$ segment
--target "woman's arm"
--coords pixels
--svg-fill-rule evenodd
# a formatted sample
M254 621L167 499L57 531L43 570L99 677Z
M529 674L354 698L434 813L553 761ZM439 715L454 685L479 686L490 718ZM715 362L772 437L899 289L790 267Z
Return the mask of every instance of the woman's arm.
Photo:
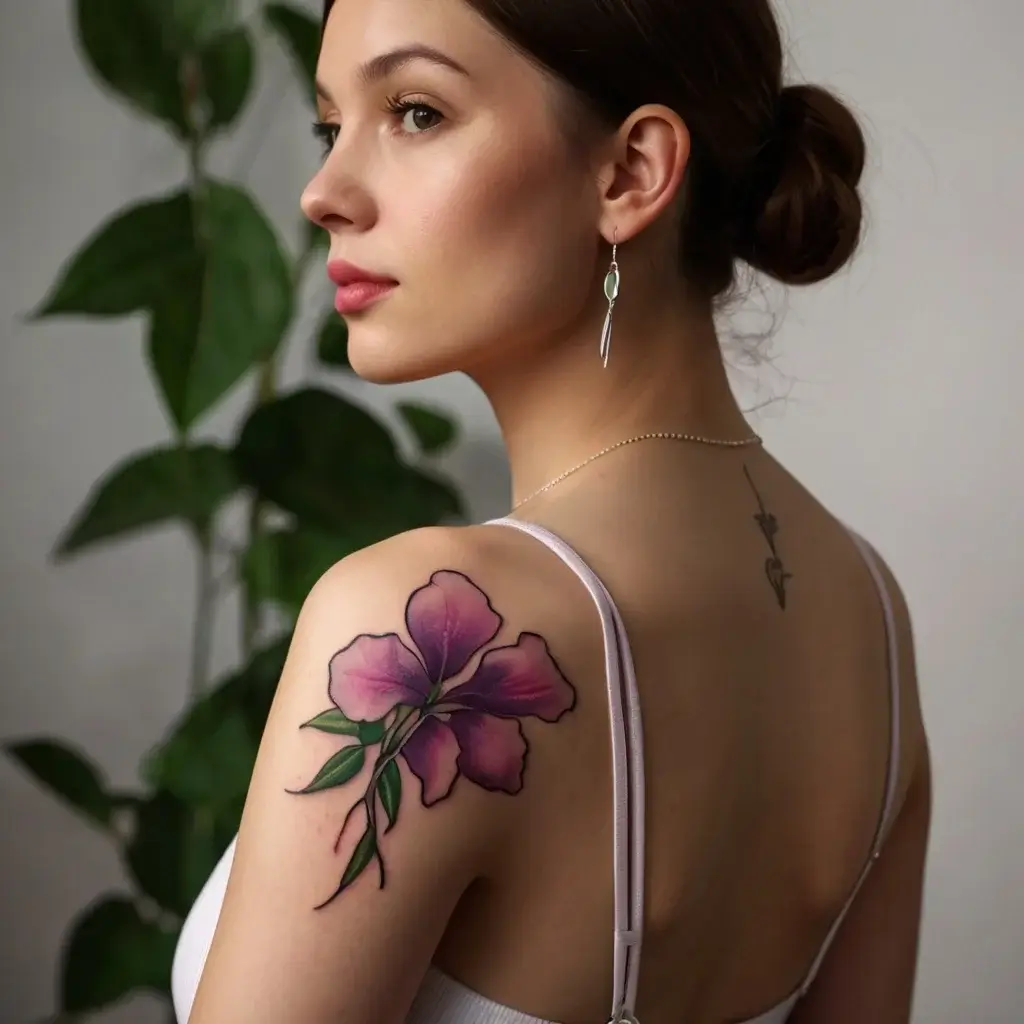
M575 695L537 634L516 632L487 591L501 583L457 530L435 529L405 535L346 559L317 584L302 611L252 779L226 898L189 1024L401 1024L408 1011L454 907L501 841L510 801L524 784L526 733L570 711Z
M929 761L926 753L907 793L906 799L889 835L879 860L875 863L825 959L814 984L790 1020L792 1024L907 1024L910 1020L917 961L925 861L931 809L931 777Z
M900 663L901 715L903 723L901 772L907 781L899 787L904 797L881 850L836 937L808 993L794 1012L790 1024L909 1024L917 966L925 866L932 807L932 780L930 754L919 703L912 624L904 596L889 567L878 559L894 607Z

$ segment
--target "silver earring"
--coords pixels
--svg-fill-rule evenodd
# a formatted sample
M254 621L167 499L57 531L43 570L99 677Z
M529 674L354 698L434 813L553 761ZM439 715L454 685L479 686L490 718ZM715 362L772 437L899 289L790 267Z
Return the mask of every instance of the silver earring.
M613 243L613 249L611 265L604 281L604 292L609 304L601 336L600 347L600 355L604 367L607 367L609 358L612 333L613 309L619 293L620 283L620 276L617 261L617 243Z

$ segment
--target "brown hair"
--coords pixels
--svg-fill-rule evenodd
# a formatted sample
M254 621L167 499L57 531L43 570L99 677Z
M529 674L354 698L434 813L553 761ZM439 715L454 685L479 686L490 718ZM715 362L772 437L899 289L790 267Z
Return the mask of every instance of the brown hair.
M677 112L690 130L692 151L686 179L680 243L681 270L688 281L712 298L731 288L737 258L786 284L810 284L827 278L850 260L860 240L863 211L858 187L865 163L865 140L856 118L834 94L813 85L783 85L783 43L770 0L463 0L524 55L571 89L575 110L613 128L641 105L660 102ZM324 0L324 23L334 0Z

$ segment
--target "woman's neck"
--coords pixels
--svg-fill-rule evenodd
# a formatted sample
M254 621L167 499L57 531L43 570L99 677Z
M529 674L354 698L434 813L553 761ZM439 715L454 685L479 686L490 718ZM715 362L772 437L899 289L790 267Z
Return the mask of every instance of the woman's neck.
M605 447L641 433L664 431L682 432L723 439L741 439L751 433L729 383L710 311L695 314L680 306L653 312L633 303L627 317L616 308L610 360L606 369L599 358L600 321L581 328L578 335L532 353L517 365L503 364L475 377L493 406L505 441L512 472L513 504Z

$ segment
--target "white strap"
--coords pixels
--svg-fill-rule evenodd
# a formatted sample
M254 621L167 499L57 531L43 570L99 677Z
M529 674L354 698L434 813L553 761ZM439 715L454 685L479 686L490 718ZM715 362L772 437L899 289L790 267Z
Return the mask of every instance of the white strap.
M639 1024L635 1015L644 914L645 790L642 726L637 685L632 656L621 615L602 581L566 542L541 526L508 518L491 521L490 525L510 526L533 537L554 552L581 580L598 608L603 632L610 714L613 771L614 915L613 1002L609 1024Z

